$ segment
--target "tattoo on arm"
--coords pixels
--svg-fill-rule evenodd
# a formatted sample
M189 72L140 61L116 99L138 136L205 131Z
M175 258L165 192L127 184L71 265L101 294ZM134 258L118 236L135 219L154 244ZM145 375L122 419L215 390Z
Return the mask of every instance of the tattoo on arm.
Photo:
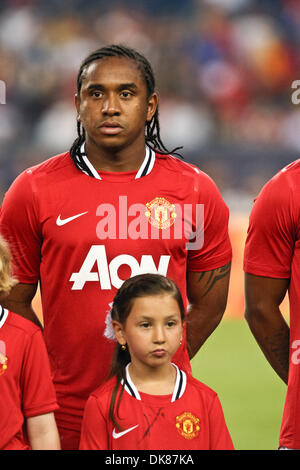
M268 345L272 354L273 354L281 368L282 368L283 372L288 373L289 365L289 330L283 327L276 331L272 337L265 337L265 341Z
M229 263L221 267L214 270L202 272L199 277L198 282L203 282L205 290L203 294L203 297L208 294L209 291L211 290L215 283L227 276L230 273L231 263L230 261Z

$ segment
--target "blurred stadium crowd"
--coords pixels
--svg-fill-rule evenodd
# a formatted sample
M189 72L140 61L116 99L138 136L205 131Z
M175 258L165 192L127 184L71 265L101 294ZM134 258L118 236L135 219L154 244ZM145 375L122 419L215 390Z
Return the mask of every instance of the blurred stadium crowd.
M192 161L213 177L219 186L225 199L232 210L248 210L250 202L267 179L287 163L297 158L300 150L300 108L291 102L292 81L299 79L300 2L296 0L112 0L0 0L0 79L6 84L6 104L0 104L0 197L20 171L70 147L76 135L76 116L73 100L77 73L82 59L93 50L106 44L121 43L134 47L146 55L153 65L161 98L160 105L161 136L168 147L184 146L182 153L186 161Z

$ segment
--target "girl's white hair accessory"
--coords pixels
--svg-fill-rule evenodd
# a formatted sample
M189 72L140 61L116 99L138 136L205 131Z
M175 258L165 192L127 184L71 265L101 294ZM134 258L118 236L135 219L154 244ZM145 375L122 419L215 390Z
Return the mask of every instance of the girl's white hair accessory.
M113 328L112 323L111 311L113 303L110 303L109 305L110 309L107 314L105 321L106 328L105 326L104 336L108 339L111 340L116 341L116 338L115 333Z

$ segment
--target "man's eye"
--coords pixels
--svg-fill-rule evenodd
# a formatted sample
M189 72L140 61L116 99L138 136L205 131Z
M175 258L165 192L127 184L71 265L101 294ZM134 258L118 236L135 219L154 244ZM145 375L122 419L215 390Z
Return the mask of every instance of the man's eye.
M167 324L168 327L172 327L176 325L176 322L174 321L169 321Z
M122 97L127 98L131 96L133 94L128 91L123 91L121 94Z
M143 323L139 325L143 328L149 328L150 327L150 323L146 322Z
M92 96L96 98L98 98L102 96L102 92L98 91L94 91L91 93L91 97Z

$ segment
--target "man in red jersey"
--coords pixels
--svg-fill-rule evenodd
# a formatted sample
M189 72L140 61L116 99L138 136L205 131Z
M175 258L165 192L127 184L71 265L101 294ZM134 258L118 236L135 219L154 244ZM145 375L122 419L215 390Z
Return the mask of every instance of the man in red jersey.
M189 313L187 336L173 361L190 373L190 360L220 322L226 306L231 258L231 247L228 235L228 210L212 180L197 168L169 154L159 137L158 100L153 72L148 61L134 50L121 46L108 46L94 52L84 60L79 71L75 98L78 135L69 152L54 157L22 173L7 192L1 210L1 231L10 243L14 256L16 277L19 281L6 303L7 307L36 322L31 303L40 282L46 345L49 353L60 410L56 414L64 450L78 447L83 409L88 395L107 378L114 344L104 336L105 320L116 291L127 277L144 272L158 272L173 279L182 291Z
M299 235L300 213L300 161L298 160L287 166L272 178L265 186L255 201L251 214L245 249L244 260L246 295L246 308L245 315L254 336L272 367L288 386L280 434L279 444L280 448L300 449L300 420L299 389L298 382L300 378L300 325L299 316L300 294L299 286L300 272L300 240ZM288 290L289 295L290 309L290 328L280 310L280 305Z

